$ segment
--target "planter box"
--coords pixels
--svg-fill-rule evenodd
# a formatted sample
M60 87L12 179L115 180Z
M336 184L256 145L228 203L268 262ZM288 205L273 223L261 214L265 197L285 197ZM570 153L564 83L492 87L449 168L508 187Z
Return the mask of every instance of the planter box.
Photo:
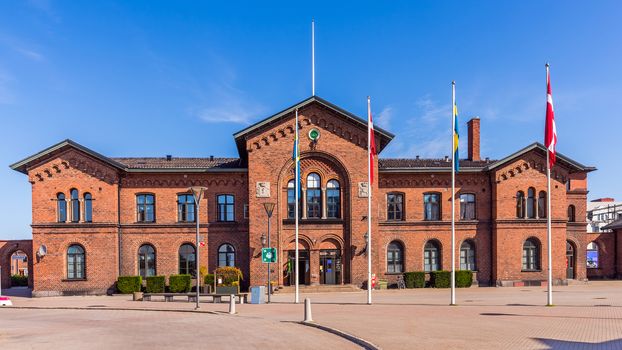
M216 286L216 289L215 294L222 294L226 295L235 294L239 294L239 286Z

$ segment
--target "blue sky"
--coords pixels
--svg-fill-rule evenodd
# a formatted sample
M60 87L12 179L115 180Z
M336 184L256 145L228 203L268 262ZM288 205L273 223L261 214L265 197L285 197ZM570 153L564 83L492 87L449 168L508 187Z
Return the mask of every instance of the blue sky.
M316 94L358 115L366 115L366 95L371 95L375 122L398 135L381 157L441 157L450 154L450 81L456 80L463 143L466 139L466 120L478 115L482 122L482 157L501 158L535 141L542 142L545 107L545 62L550 61L559 141L558 151L600 170L590 175L590 198L609 196L622 200L622 190L617 181L622 165L618 142L622 128L620 86L622 75L622 31L618 23L622 5L615 1L463 1L321 2L272 2L140 1L0 1L0 178L5 199L0 202L0 238L29 238L31 213L30 186L25 175L10 170L7 166L68 137L107 156L238 156L231 134L242 128L311 95L310 54L310 20L316 19Z

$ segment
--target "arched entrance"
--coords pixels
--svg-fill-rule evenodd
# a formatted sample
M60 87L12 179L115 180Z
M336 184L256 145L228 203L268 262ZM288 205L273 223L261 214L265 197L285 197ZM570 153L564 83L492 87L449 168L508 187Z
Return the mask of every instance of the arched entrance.
M319 252L320 258L319 264L320 276L320 284L330 284L328 285L342 284L343 279L342 278L343 272L342 265L342 252L340 244L335 239L329 239L321 243Z
M573 243L567 240L566 245L566 275L567 279L575 279L575 273L576 255L575 253L576 251Z
M309 248L308 243L301 239L298 245L299 258L298 265L298 281L299 285L306 285L310 284L310 261ZM291 241L286 250L283 251L284 255L282 270L283 276L283 285L288 286L295 286L295 242Z
M28 276L29 272L28 267L28 263L29 263L27 254L21 250L17 250L11 254L10 263L11 287L28 286Z

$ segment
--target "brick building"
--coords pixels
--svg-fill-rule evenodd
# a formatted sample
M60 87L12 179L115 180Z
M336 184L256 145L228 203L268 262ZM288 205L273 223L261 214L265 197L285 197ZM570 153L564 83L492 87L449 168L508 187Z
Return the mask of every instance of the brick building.
M34 295L101 293L113 288L118 275L166 275L194 271L195 209L187 188L198 185L209 188L200 206L201 261L212 272L218 265L235 265L243 271L245 285L266 284L266 266L261 261L261 247L267 233L266 201L277 204L271 223L271 239L278 252L278 263L274 264L273 280L284 286L294 282L290 260L294 250L294 206L292 150L296 109L299 113L302 184L300 232L300 280L302 284L362 284L366 281L367 181L366 121L314 95L233 135L240 158L109 158L67 139L10 167L27 175L32 187L32 252L45 245L46 254L36 257L32 269ZM518 285L546 280L546 215L552 215L553 275L556 283L586 278L586 230L587 174L594 170L560 154L552 174L552 213L546 213L545 147L536 142L498 161L480 158L480 119L468 121L468 158L460 160L461 170L456 179L456 245L457 267L474 270L480 285ZM451 159L416 159L380 159L373 165L378 175L373 183L372 246L373 273L393 281L403 271L450 269ZM394 135L377 127L375 136L378 152L382 152Z

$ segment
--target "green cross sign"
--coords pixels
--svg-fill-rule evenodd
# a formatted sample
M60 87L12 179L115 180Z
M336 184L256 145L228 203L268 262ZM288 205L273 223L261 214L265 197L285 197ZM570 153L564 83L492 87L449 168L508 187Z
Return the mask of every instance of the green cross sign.
M277 262L277 257L276 248L262 248L262 262L265 263L273 263Z

